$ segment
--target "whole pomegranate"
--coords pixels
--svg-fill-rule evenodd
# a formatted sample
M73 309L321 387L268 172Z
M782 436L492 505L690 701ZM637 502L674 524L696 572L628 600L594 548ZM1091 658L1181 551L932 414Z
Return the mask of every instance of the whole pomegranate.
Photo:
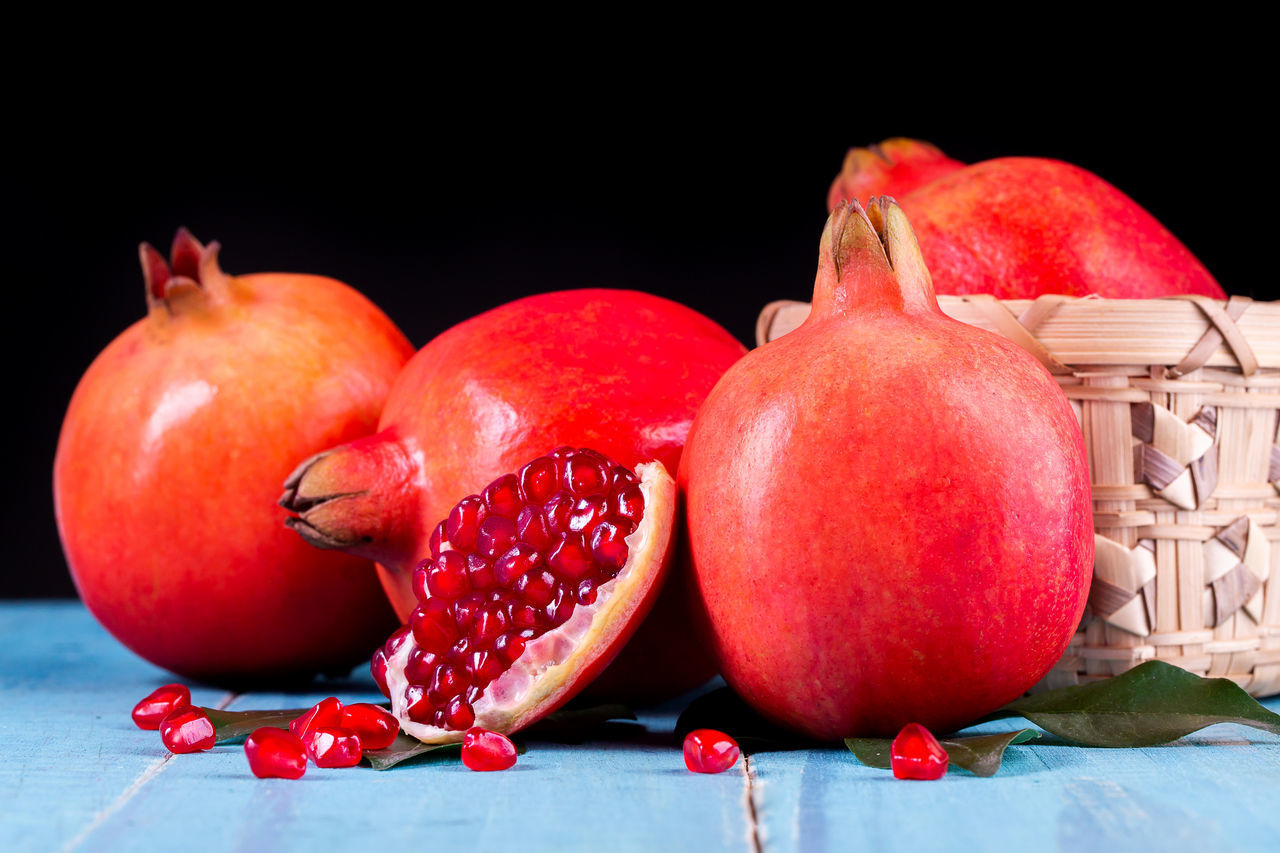
M718 382L694 421L679 471L697 592L705 610L706 628L724 678L750 703L773 721L817 738L895 734L909 721L947 732L1018 696L1047 672L1066 648L1085 607L1093 558L1090 488L1081 432L1062 390L1030 355L1004 339L942 315L908 221L896 204L879 198L864 212L857 202L837 206L824 233L811 314L802 327L746 355Z
M656 459L675 472L687 433L700 404L722 373L746 352L742 344L710 319L676 302L636 291L589 289L540 294L508 303L457 325L421 348L394 383L375 436L341 446L304 463L290 480L282 504L299 515L289 522L311 543L376 559L388 595L403 621L417 604L410 584L415 567L431 555L430 535L456 502L533 457L561 445L593 448L628 468ZM691 616L683 584L666 584L650 618L590 691L634 702L666 698L702 683L715 672L710 659L690 637Z
M829 194L829 209L842 200L893 195L910 218L938 294L989 293L1004 299L1032 298L1047 293L1115 298L1149 298L1185 293L1225 298L1225 292L1192 253L1152 215L1115 187L1085 169L1058 160L1024 157L999 158L967 166L946 156L931 144L898 138L867 149L852 149Z
M76 388L63 424L54 465L54 499L57 522L70 570L84 603L110 633L143 658L187 677L215 681L346 671L375 648L394 621L370 563L347 555L316 552L283 527L284 512L273 506L281 482L301 456L372 431L393 378L413 351L404 336L371 302L339 281L310 275L269 274L229 277L217 265L217 243L204 247L184 230L175 238L170 263L146 243L140 248L150 314L122 333L94 361Z

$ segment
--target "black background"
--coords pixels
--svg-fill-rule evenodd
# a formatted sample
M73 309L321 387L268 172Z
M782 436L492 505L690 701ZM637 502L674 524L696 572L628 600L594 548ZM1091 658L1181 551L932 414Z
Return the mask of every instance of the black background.
M456 322L518 296L547 290L591 286L638 288L686 302L749 343L759 307L774 298L809 297L828 188L848 148L899 134L927 139L964 162L1016 154L1062 158L1093 170L1147 207L1197 254L1229 292L1274 299L1276 278L1264 261L1269 223L1247 212L1275 194L1261 103L1275 104L1252 65L1175 53L1157 63L1121 70L1084 55L1046 76L997 62L966 74L958 66L904 81L872 63L834 62L789 80L734 64L660 83L643 68L619 80L599 57L549 70L473 57L465 67L415 64L355 77L358 61L341 53L247 70L243 53L212 57L169 52L144 57L125 73L87 65L69 82L31 87L32 74L13 78L3 150L7 271L5 478L0 596L74 596L53 523L50 477L59 423L79 375L114 336L145 313L136 243L146 239L166 251L176 226L187 225L202 241L220 240L223 266L231 274L278 270L329 274L358 288L380 305L418 346Z

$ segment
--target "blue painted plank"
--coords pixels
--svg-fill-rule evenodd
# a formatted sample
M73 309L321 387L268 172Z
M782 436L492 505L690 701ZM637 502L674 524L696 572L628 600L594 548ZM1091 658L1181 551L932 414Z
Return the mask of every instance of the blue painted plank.
M532 743L513 771L475 774L458 764L412 765L381 773L365 768L326 770L311 767L303 780L257 780L250 775L240 746L221 747L204 754L170 757L155 734L134 729L127 712L138 698L172 678L120 648L76 603L0 603L0 733L8 761L0 763L0 850L347 850L414 845L425 849L750 850L780 851L970 849L1280 850L1280 738L1243 727L1217 726L1170 746L1136 750L1102 750L1036 743L1012 747L998 776L987 780L956 773L936 782L902 782L886 771L863 767L846 751L837 748L758 754L719 777L689 774L670 733L681 702L642 714L641 725L616 725L606 739L578 746ZM196 702L240 708L302 707L334 691L345 701L378 700L366 675L350 683L319 685L316 693L239 695L197 688ZM1016 721L1001 721L988 730L1015 728Z

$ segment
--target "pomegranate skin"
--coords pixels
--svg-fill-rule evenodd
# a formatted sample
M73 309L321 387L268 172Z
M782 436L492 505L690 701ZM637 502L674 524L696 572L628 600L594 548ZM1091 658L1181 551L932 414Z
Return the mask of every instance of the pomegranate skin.
M829 208L842 199L866 198L856 193L877 185L879 193L894 195L911 220L937 293L953 294L989 293L1003 299L1034 298L1045 293L1113 298L1151 298L1186 293L1224 299L1226 293L1190 250L1139 204L1100 177L1080 167L1057 160L1026 157L999 158L959 168L940 168L933 179L920 183L913 175L881 174L869 168L850 177L849 160L875 161L868 153L855 158L855 148L831 190ZM925 159L914 147L899 152L907 166Z
M833 209L843 200L856 200L864 202L873 197L884 196L899 198L911 191L965 166L962 162L950 158L934 145L919 140L897 137L862 148L851 148L847 153L841 172L833 182L829 192L828 209Z
M318 276L283 274L227 276L216 265L217 243L204 248L182 231L174 245L174 277L147 269L147 259L164 260L144 245L150 312L109 344L84 374L70 402L59 439L53 481L56 518L69 568L83 602L108 631L139 656L188 678L227 683L348 670L375 648L394 622L370 562L309 548L284 526L285 512L274 505L280 482L301 456L372 431L392 380L413 349L403 335L370 301L340 282Z
M634 290L589 289L534 295L503 305L451 328L424 346L400 373L383 410L379 434L307 461L290 480L283 504L301 512L292 524L316 546L342 548L377 560L384 588L403 622L417 604L411 585L414 567L430 555L429 538L460 497L480 491L495 478L558 446L591 447L629 469L654 458L674 472L696 410L724 370L746 352L742 344L710 319L678 303ZM659 701L697 686L715 674L709 655L697 645L690 628L695 616L682 582L667 582L645 624L585 694L633 702Z
M679 474L696 591L721 673L743 698L775 722L817 739L895 734L909 721L945 733L1013 699L1037 682L1062 654L1084 611L1093 559L1090 493L1082 436L1066 397L1045 370L1023 350L997 336L951 320L939 311L907 219L894 203L880 198L865 215L856 202L836 208L824 233L812 315L800 328L752 352L730 369L711 392L690 432Z

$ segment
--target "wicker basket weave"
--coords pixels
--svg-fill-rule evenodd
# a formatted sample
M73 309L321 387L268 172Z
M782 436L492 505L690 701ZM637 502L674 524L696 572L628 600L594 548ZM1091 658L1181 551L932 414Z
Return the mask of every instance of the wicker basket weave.
M1088 608L1078 632L1043 686L1061 686L1109 677L1154 657L1203 675L1228 677L1256 696L1280 693L1280 447L1276 444L1280 404L1280 304L1234 297L1225 303L1202 297L1123 300L1045 296L1032 301L971 296L938 298L943 310L954 318L1007 336L1037 357L1060 382L1081 423L1090 464L1097 557ZM760 343L789 332L808 315L807 302L774 302L762 312L756 334Z

